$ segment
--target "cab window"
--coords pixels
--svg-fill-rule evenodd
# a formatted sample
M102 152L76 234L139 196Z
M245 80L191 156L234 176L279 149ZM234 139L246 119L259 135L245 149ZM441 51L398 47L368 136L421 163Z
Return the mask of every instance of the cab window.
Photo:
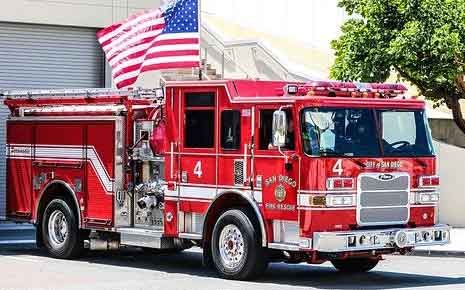
M278 149L272 145L272 128L273 114L276 109L266 109L264 110L260 110L260 126L259 130L260 134L259 139L259 150L273 150ZM288 124L288 128L286 136L286 145L281 149L290 150L295 150L295 142L294 123L292 117L291 110L284 110L286 114Z
M184 147L189 148L214 148L214 142L215 106L215 93L185 93L185 130L184 134L185 138L184 143Z
M240 137L241 133L240 122L240 111L236 110L228 110L222 112L221 119L221 147L226 150L236 150L240 149Z

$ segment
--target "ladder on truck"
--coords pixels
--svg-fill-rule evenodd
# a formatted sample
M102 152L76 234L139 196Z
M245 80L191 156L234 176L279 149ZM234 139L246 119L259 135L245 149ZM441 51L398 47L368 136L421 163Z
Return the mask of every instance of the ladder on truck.
M164 87L150 89L143 89L139 88L131 90L125 90L102 88L70 89L34 90L12 90L0 91L0 97L7 106L17 109L18 116L24 116L28 113L75 112L85 112L92 111L99 112L110 111L114 113L118 113L125 109L125 106L120 102L118 98L127 98L133 100L148 100L152 101L152 106L158 107L165 105L164 92Z
M132 90L120 89L98 88L69 89L33 90L0 90L0 97L8 99L16 99L21 98L32 99L39 98L62 97L71 98L73 97L78 98L87 97L92 98L110 96L130 97L137 98L155 98L159 99L164 98L164 87L159 87L161 88L147 89L137 88Z

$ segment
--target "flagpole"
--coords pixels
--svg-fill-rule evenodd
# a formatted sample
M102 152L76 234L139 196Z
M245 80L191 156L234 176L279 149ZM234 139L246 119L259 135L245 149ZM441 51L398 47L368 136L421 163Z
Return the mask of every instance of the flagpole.
M202 0L197 0L198 2L198 22L199 40L199 80L202 80L203 78L203 73L204 67L202 57L202 46L201 48L202 35L201 28L202 30L201 21L202 17L201 10L201 4Z

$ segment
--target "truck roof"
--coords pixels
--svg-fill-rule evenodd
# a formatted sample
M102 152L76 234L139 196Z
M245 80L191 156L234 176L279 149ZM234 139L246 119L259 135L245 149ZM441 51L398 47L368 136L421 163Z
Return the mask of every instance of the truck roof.
M229 98L232 103L295 103L299 102L315 106L358 107L390 107L412 109L425 109L425 101L414 98L406 98L404 94L408 90L404 85L400 84L360 83L328 81L294 82L282 81L246 80L213 80L211 81L171 81L165 82L165 87L216 87L220 86L225 88ZM292 94L287 91L290 87L297 92Z
M174 87L224 87L231 103L252 104L286 104L298 103L306 106L361 107L387 108L424 109L425 105L424 101L405 97L406 87L400 84L382 84L360 83L328 81L295 82L281 81L243 80L208 80L206 81L164 81L163 85L167 88ZM13 111L19 108L30 107L40 107L106 105L151 105L155 103L162 103L163 93L160 89L144 89L126 90L104 89L75 89L73 90L65 90L5 91L0 93L5 98L4 103Z

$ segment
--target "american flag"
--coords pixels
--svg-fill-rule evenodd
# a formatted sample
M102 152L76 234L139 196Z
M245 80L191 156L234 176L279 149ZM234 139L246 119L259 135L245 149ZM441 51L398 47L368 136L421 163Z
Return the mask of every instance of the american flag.
M139 75L143 72L164 69L199 67L200 63L200 45L198 0L169 0L162 8L145 11L131 16L122 22L114 24L99 31L97 37L112 69L112 75L114 82L118 88L129 88L135 83Z

